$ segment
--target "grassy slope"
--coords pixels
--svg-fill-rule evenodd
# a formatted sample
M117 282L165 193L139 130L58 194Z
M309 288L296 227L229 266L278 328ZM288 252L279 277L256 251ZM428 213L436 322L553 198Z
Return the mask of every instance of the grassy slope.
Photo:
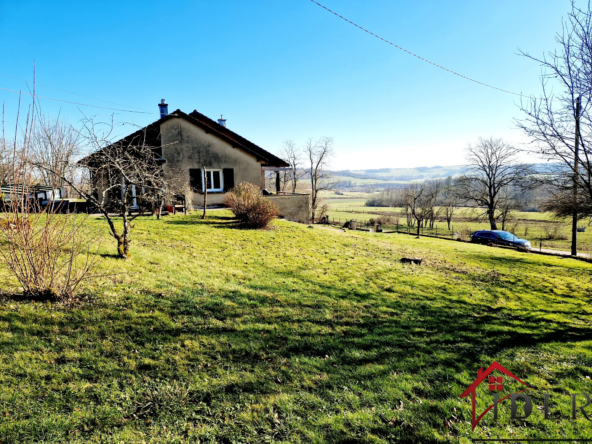
M536 389L534 399L541 404L540 390L552 393L552 413L569 417L569 392L592 392L592 337L590 333L591 265L568 259L543 257L447 241L332 231L279 221L273 231L251 231L234 229L226 212L216 212L204 223L195 216L139 221L135 236L134 257L128 264L109 257L105 261L126 274L105 278L91 289L97 299L70 311L46 304L0 302L0 441L26 443L55 442L313 442L468 442L469 437L592 437L592 429L587 421L543 421L537 408L527 423L510 424L506 407L501 407L499 427L494 428L489 416L473 434L470 430L470 400L457 397L475 378L478 368L497 360ZM421 267L399 264L399 257L414 255L426 259ZM112 253L113 245L105 244L105 253ZM96 219L90 223L100 227L105 223Z

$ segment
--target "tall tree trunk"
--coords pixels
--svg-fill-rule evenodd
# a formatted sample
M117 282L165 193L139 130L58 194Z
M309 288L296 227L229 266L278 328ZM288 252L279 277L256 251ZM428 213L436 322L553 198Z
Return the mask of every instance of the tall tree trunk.
M494 210L492 209L488 209L488 216L491 228L491 230L498 230L496 220L494 214Z
M118 244L118 256L123 259L127 259L131 258L130 247L130 240L129 235L130 227L130 223L128 219L127 210L123 216L123 231L121 236L116 237Z
M158 199L157 206L158 204L157 211L157 220L161 220L161 216L163 207L163 201L159 200Z
M311 197L311 223L313 224L315 223L316 213L316 208L317 204L316 199L316 194L314 190L314 186L313 184L313 189Z
M204 206L203 211L202 220L206 220L207 204L207 190L208 186L207 177L207 172L206 168L203 168L204 176Z
M577 207L578 185L579 158L579 148L580 126L581 97L578 97L576 103L576 115L575 124L576 124L575 133L574 162L573 195L574 207L572 218L572 231L571 254L573 256L577 256L577 234L578 214Z
M118 247L117 245L118 253L118 257L122 259L129 259L131 258L130 247L130 243L129 238L120 237L117 239L118 243Z
M418 220L417 225L417 238L420 238L420 234L421 226L422 225L420 220Z

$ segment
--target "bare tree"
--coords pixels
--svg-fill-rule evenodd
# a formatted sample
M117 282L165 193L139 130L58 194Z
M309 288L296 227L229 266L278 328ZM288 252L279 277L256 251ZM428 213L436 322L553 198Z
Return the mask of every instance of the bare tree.
M554 186L549 189L550 196L542 202L541 208L545 211L552 212L557 218L570 218L577 213L577 220L581 220L587 218L592 218L592 200L587 193L578 193L575 200L572 188L572 178L565 176L563 185L556 177L554 181Z
M75 178L75 161L81 153L78 134L72 126L57 118L51 119L39 114L32 139L30 157L36 166L36 173L39 177L41 184L55 188L62 188L65 184L63 177L67 177L72 182Z
M459 202L458 196L455 187L455 182L452 177L448 177L444 182L441 197L441 205L439 211L442 215L443 214L448 226L448 230L451 230L451 225L454 214L458 206Z
M429 228L432 229L434 228L435 220L438 215L438 211L436 210L436 206L438 199L442 192L443 186L443 182L441 179L439 179L426 181L424 185L428 191L431 198L429 202L431 208L428 214L427 222L429 223Z
M276 172L272 171L264 171L264 185L265 189L269 191L271 194L275 189L276 191Z
M511 217L512 211L520 209L523 205L523 201L522 197L524 193L524 187L518 186L511 186L503 188L499 196L496 219L500 221L502 225L501 229L505 231L507 222Z
M2 165L8 170L6 178L9 184L6 194L2 196L3 204L3 212L0 218L0 240L2 244L0 255L12 278L16 280L22 289L24 298L33 299L46 299L71 302L82 282L93 278L93 271L97 269L99 256L94 248L99 238L87 230L84 219L74 214L58 214L54 205L41 206L36 198L31 159L31 150L36 129L34 100L29 110L22 134L17 131L12 142L12 152L9 156L4 137L2 141ZM20 102L15 127L19 130ZM7 288L6 282L3 275L3 287Z
M463 175L456 180L456 193L459 198L474 206L484 207L492 230L497 230L497 212L503 192L510 188L514 189L527 188L529 185L528 178L535 172L532 166L518 162L518 150L501 139L488 138L490 139L480 139L478 144L467 147L467 167Z
M292 189L292 193L296 192L298 181L304 176L305 172L302 168L303 161L302 160L302 154L294 141L290 140L284 140L282 151L284 158L290 166L292 172L284 172L284 178L291 182Z
M425 222L431 218L434 212L434 208L437 196L437 189L429 184L424 183L422 184L416 184L408 186L404 189L404 198L410 214L411 214L417 223L417 236L420 237L421 228L423 227Z
M103 124L97 123L92 119L84 119L81 135L93 152L79 162L76 166L84 168L88 171L88 182L83 186L75 181L63 170L55 169L37 162L36 167L45 169L58 177L73 188L97 212L101 213L107 221L111 235L117 242L117 251L120 258L128 259L132 256L130 250L132 222L139 216L153 213L169 196L173 189L182 189L183 184L175 184L173 179L167 179L164 174L161 161L155 151L156 147L145 145L145 134L137 133L114 144L110 140L115 127L107 123L105 131ZM119 216L122 220L121 225L116 221Z
M547 207L558 209L557 214L566 214L566 209L570 208L573 221L572 232L572 255L577 255L577 220L584 217L586 212L578 204L592 201L592 117L591 113L592 103L592 14L589 1L586 9L577 8L573 0L567 19L563 23L562 30L555 36L559 49L539 57L522 52L524 56L536 62L542 67L543 73L541 77L542 93L541 97L521 101L520 108L524 117L516 123L531 138L533 146L530 150L542 155L555 165L547 176L557 189ZM569 193L573 197L570 205L566 197Z
M308 170L305 172L309 175L311 186L311 199L310 203L311 223L316 223L316 212L320 202L320 192L333 189L334 184L330 181L332 176L328 168L329 163L334 154L334 142L332 138L328 137L324 137L316 141L310 139L305 143L304 151L308 161Z

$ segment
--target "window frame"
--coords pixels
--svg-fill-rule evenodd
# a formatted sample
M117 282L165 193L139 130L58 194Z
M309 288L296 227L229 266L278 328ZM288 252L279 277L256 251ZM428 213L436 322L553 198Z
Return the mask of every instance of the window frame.
M202 170L202 181L204 192L206 189L208 193L224 192L224 180L223 169L206 169L205 172ZM218 172L220 180L220 188L214 188L208 188L208 183L206 179L205 173L209 174L211 174L212 182L212 187L213 187L214 183L214 179L213 172Z

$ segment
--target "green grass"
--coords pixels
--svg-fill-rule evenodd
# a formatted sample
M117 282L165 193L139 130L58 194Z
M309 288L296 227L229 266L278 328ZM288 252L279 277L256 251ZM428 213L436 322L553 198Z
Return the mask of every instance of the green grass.
M107 240L102 252L107 266L118 273L97 282L83 291L93 297L72 309L41 303L0 300L0 442L5 443L87 442L130 443L311 443L470 442L470 437L592 438L592 427L585 419L569 422L569 393L592 392L591 277L592 265L574 260L532 255L462 243L398 235L353 233L277 221L272 231L237 230L226 211L212 212L204 223L198 215L138 220L134 235L133 257L128 263L113 258L114 246ZM470 400L458 398L476 377L477 371L496 360L528 383L537 406L542 403L542 392L551 393L551 412L562 420L544 421L538 408L527 421L510 423L507 404L502 405L497 426L488 414L474 433L470 428ZM424 257L421 267L400 264L400 257ZM104 221L91 219L89 225L105 229ZM489 394L478 399L481 411Z

